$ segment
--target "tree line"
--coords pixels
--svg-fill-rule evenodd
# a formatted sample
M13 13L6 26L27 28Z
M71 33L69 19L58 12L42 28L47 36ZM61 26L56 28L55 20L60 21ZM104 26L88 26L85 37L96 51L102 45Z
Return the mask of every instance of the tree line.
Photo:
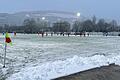
M86 31L87 32L115 32L113 31L117 32L120 31L120 25L118 25L116 20L113 20L110 22L105 21L105 19L101 19L97 20L95 16L91 19L88 19L84 21L80 22L81 21L75 21L73 25L72 31L77 32L82 32Z
M116 32L120 31L120 25L118 25L116 20L111 20L113 21L108 22L104 19L101 19L97 20L95 16L93 18L82 21L77 20L72 23L74 24L72 24L67 21L58 21L54 23L53 22L51 27L50 24L48 21L42 21L38 22L33 19L28 19L24 20L23 25L21 26L11 26L7 24L3 25L5 26L0 26L0 32L12 32L16 31L14 32L25 33L31 33L46 32L111 32L115 31Z

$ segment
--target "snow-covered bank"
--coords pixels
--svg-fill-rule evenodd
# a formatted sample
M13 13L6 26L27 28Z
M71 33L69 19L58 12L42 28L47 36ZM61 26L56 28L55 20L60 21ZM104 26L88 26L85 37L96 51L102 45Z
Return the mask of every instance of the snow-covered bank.
M14 74L6 80L48 80L62 76L68 75L74 73L81 71L87 70L89 69L98 67L108 65L112 63L114 63L118 65L120 64L120 55L116 56L107 56L107 57L103 55L93 55L95 56L87 57L81 57L75 56L72 58L67 59L63 61L61 60L53 62L48 62L38 66L32 67L27 67L23 69L18 73Z

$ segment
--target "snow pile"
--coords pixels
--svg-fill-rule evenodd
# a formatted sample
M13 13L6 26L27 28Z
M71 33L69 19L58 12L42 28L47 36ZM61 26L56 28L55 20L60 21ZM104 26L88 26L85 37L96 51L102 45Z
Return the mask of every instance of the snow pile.
M81 71L87 70L92 68L101 67L99 66L110 65L108 64L113 63L120 64L120 56L112 57L113 56L106 57L103 55L94 55L96 56L88 57L82 57L74 56L73 58L67 59L63 61L61 60L53 62L48 62L39 66L31 67L27 67L23 69L18 73L14 74L6 80L48 80L63 76L67 75Z

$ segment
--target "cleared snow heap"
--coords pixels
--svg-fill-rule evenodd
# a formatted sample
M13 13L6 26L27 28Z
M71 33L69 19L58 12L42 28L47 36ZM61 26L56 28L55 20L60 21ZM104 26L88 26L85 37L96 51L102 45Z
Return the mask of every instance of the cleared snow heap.
M87 57L81 57L75 56L72 58L67 59L62 61L63 60L59 60L54 62L48 62L38 66L31 67L27 67L23 69L19 72L14 74L6 80L48 80L53 79L58 77L67 75L78 72L86 70L93 68L99 67L102 66L108 65L112 63L116 63L114 64L119 65L120 63L120 55L115 56L111 55L112 56L97 55L93 55L95 56Z

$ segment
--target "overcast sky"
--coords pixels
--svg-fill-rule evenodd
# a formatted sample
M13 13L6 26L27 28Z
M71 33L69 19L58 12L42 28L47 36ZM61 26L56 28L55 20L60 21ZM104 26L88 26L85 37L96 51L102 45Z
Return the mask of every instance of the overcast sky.
M0 0L0 13L6 12L11 13L23 11L31 11L48 10L53 10L62 11L77 12L81 12L82 15L89 16L95 15L101 18L102 18L119 19L120 17L120 0Z

